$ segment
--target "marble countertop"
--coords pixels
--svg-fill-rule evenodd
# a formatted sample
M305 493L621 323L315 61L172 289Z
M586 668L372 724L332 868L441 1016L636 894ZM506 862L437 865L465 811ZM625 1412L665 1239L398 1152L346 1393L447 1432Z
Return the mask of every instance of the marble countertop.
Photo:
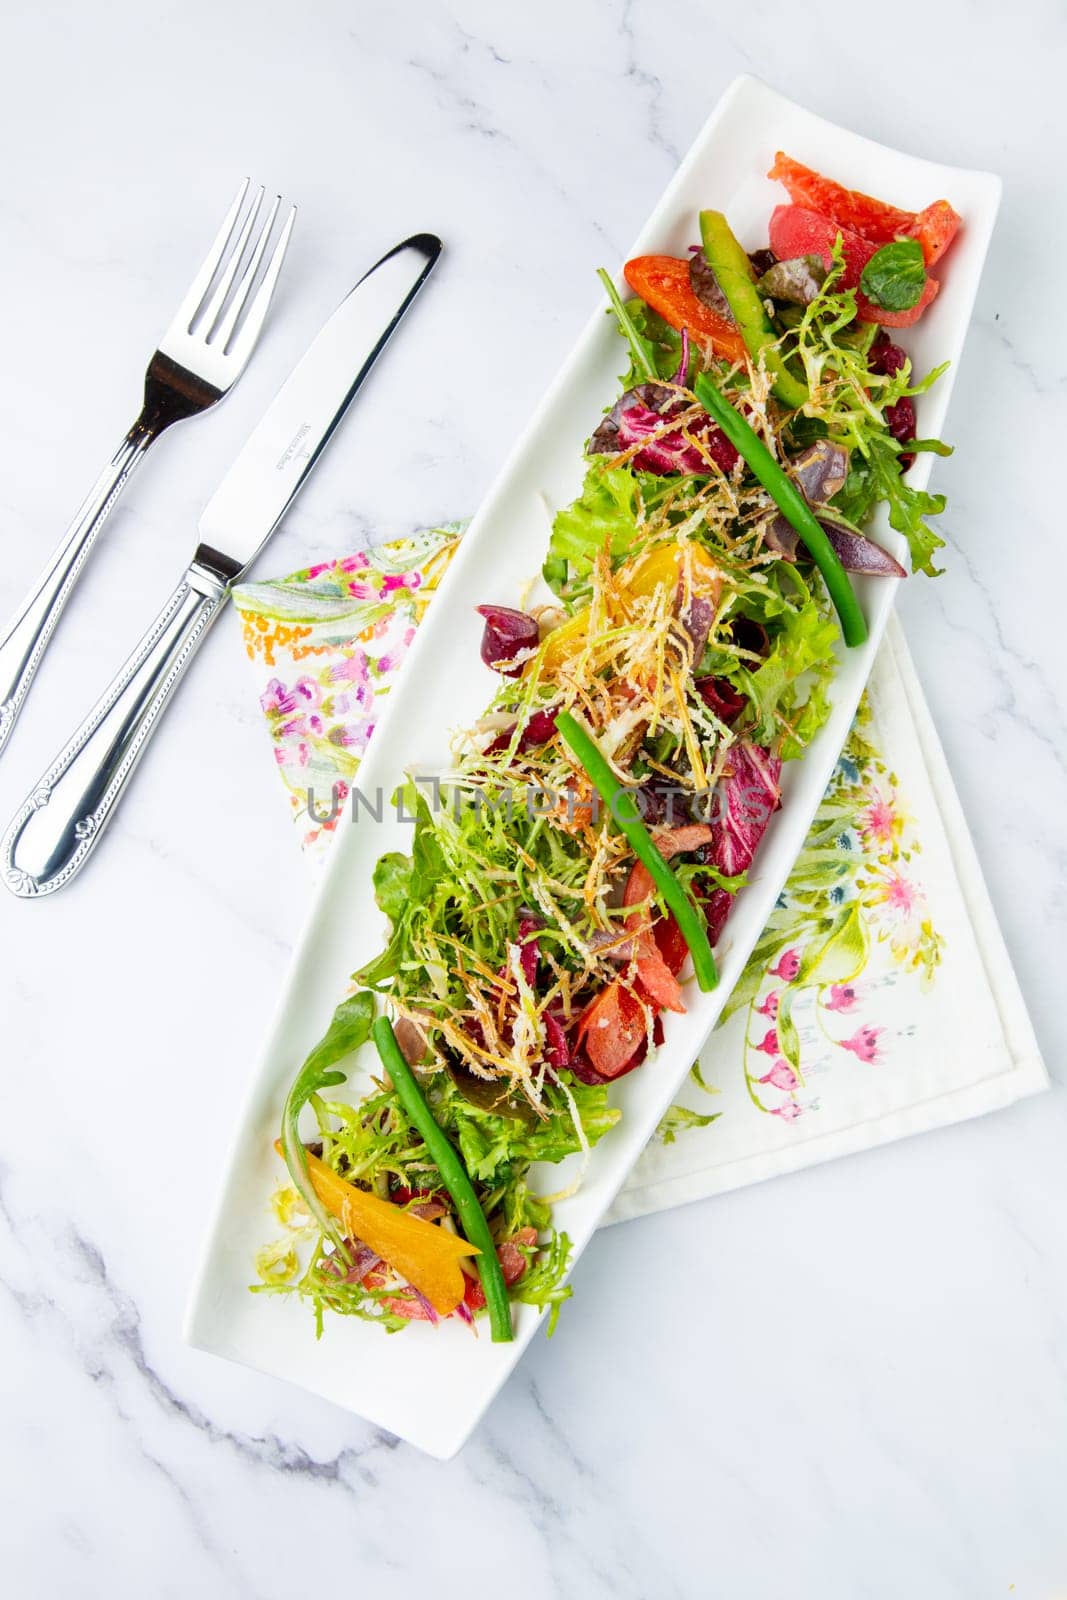
M143 363L237 177L248 169L300 202L302 215L269 332L247 376L215 418L175 432L124 500L70 607L0 771L0 804L12 808L171 586L204 499L306 341L365 264L403 233L437 229L449 252L409 334L261 564L268 574L472 508L596 300L595 266L619 260L726 82L745 69L873 138L1004 175L1006 196L949 420L958 453L935 472L950 500L946 578L907 585L900 608L1056 1088L1011 1111L608 1232L587 1252L556 1340L537 1342L464 1454L443 1466L304 1394L184 1348L179 1321L232 1120L307 900L308 884L279 802L234 625L219 625L91 869L69 890L40 905L1 896L0 1217L0 1558L12 1595L293 1597L309 1582L462 1596L500 1584L517 1597L894 1597L1042 1600L1067 1592L1067 1101L1063 1088L1067 865L1061 517L1048 465L1062 457L1067 346L1049 286L1067 245L1056 153L1064 148L1067 18L1051 0L1030 0L1026 73L1011 65L1013 33L986 0L946 0L903 28L903 52L885 10L765 1L732 14L683 0L505 8L480 0L367 7L329 0L301 12L276 0L84 6L41 0L6 10L0 130L7 155L4 196L0 613L12 607L134 411Z

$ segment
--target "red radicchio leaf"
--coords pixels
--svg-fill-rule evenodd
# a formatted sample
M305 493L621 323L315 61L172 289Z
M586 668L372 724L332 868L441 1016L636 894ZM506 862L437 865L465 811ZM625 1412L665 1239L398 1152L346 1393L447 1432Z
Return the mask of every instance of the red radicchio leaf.
M543 1018L546 1039L545 1053L550 1065L556 1070L570 1066L570 1049L565 1030L562 1023L556 1015L551 1012L545 1012Z
M734 896L728 891L716 886L704 904L709 940L713 946L718 942L733 904Z
M488 666L506 676L520 676L524 662L539 644L539 631L536 619L522 611L486 603L475 608L485 620L481 648L481 659Z
M596 429L588 445L588 454L617 454L647 439L631 460L636 469L660 475L679 473L709 474L708 456L725 472L730 472L739 458L738 453L723 433L707 418L697 418L686 428L692 439L701 441L703 448L691 442L681 428L671 429L658 438L650 437L662 431L665 425L688 409L685 401L661 383L647 382L626 391Z
M773 812L779 805L778 780L781 768L781 760L759 745L741 744L730 752L731 776L722 780L718 814L714 822L711 863L729 877L748 870Z
M697 852L698 857L728 876L740 874L750 866L772 815L779 803L778 781L782 762L759 745L739 744L730 753L731 775L721 781L717 794L718 810L712 825L713 837L710 845ZM716 885L704 901L709 937L713 944L718 941L735 897Z
M519 929L520 947L520 966L527 984L534 990L537 981L539 962L539 953L537 941L537 935L542 926L540 919L529 913L523 913L520 917Z
M681 333L680 352L678 368L672 378L672 382L679 385L685 385L688 375L690 356L690 340L688 328L683 326Z

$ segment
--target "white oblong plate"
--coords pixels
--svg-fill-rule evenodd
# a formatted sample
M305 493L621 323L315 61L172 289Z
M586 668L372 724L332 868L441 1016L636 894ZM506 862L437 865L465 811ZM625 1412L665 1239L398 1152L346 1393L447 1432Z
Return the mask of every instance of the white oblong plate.
M342 825L296 953L235 1140L187 1318L186 1337L195 1346L289 1380L351 1410L443 1459L459 1450L522 1353L540 1319L534 1308L517 1306L515 1343L501 1347L453 1322L436 1329L417 1325L393 1338L355 1319L337 1319L316 1342L310 1311L300 1303L249 1294L255 1251L278 1231L267 1201L280 1173L272 1148L285 1092L296 1067L321 1034L354 969L380 949L385 928L372 897L371 870L382 851L409 848L410 828L386 814L382 824ZM549 532L545 506L563 506L578 491L583 474L582 445L600 411L616 396L620 346L613 322L598 309L481 507L423 623L359 775L363 793L392 792L405 769L446 770L449 732L478 718L497 682L479 662L480 621L472 608L480 601L517 604L523 585L541 568ZM765 177L779 147L851 186L914 210L945 196L965 221L947 259L938 300L906 339L918 372L946 359L958 363L999 201L1001 183L993 175L938 165L891 150L820 119L750 77L734 81L689 152L631 252L686 253L701 206L725 210L747 246L764 244L769 213L785 194ZM801 847L853 717L894 600L896 583L868 579L857 584L870 625L869 643L841 656L831 717L803 759L784 769L783 806L766 833L749 886L739 896L718 951L721 985L706 997L687 987L688 1014L666 1018L666 1040L655 1059L612 1092L624 1118L594 1151L582 1190L556 1208L578 1256L667 1108L738 978ZM919 404L920 434L941 433L952 382L952 370ZM903 557L904 543L883 518L874 531L886 546ZM925 483L933 458L920 454L911 481Z

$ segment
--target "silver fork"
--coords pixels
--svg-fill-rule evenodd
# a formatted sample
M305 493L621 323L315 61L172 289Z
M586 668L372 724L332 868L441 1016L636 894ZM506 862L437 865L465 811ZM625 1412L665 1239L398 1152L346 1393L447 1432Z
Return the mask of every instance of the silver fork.
M242 372L258 340L281 269L297 211L292 206L267 254L282 200L276 196L263 223L258 224L265 193L261 186L245 208L252 182L244 180L208 254L147 366L142 411L76 514L60 545L0 638L0 751L7 741L61 613L97 536L126 484L154 441L172 424L212 407L229 391Z

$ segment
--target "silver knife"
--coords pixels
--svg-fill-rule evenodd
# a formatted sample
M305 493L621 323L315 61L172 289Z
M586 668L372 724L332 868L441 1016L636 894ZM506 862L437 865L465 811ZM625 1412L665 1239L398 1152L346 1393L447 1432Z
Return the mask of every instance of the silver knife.
M229 596L230 586L246 572L299 492L346 410L441 253L440 239L422 233L395 247L361 278L319 333L252 434L202 514L198 527L200 542L189 567L155 621L83 723L33 789L6 832L0 851L4 883L19 897L47 895L71 880L90 856L174 690Z

